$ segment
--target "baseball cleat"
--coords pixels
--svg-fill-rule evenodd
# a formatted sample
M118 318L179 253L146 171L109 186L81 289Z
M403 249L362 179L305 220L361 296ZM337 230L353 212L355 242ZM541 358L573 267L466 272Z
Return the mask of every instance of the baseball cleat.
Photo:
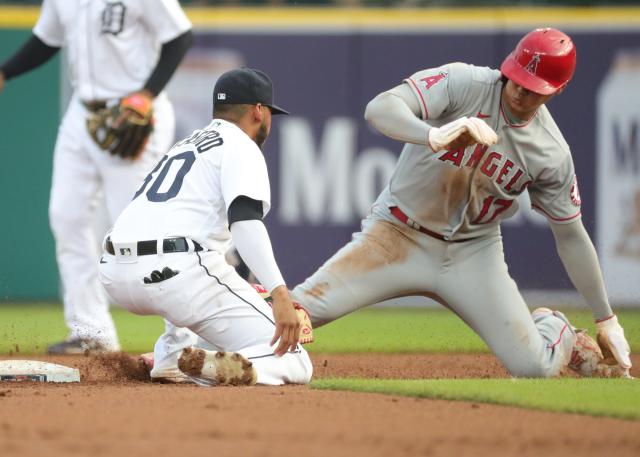
M533 310L531 314L533 319L535 320L535 318L541 315L549 314L553 314L553 311L549 308L544 307L540 307Z
M138 361L149 371L151 381L155 383L166 384L172 384L195 383L192 379L179 370L177 367L171 368L161 368L155 367L154 353L152 352L142 354L138 357Z
M155 367L154 353L152 352L141 354L138 358L139 362L149 371L151 381L155 383L166 384L171 384L194 383L192 379L177 368L178 367L161 369Z
M195 383L195 381L189 376L177 369L173 370L167 370L150 375L150 378L153 383L166 384L182 384Z
M257 381L257 373L255 368L252 363L240 354L235 352L209 351L203 349L190 347L184 349L178 361L178 366L181 371L188 376L196 383L200 385L254 385Z
M120 348L112 347L108 347L96 340L75 338L50 345L47 350L47 353L51 355L76 355L101 354L113 352L118 352Z

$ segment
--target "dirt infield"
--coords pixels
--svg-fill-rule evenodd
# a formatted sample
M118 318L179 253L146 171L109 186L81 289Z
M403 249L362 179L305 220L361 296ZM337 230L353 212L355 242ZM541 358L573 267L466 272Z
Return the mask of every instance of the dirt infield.
M500 455L535 456L597 455L640 456L640 422L531 411L483 404L416 399L391 396L310 390L307 386L218 388L150 384L145 369L131 357L119 355L107 357L27 357L79 367L83 381L78 385L47 385L32 383L0 383L0 447L3 456L12 454L54 457L71 456L275 456L288 455L315 456L496 456ZM487 355L320 355L313 355L316 377L351 376L376 378L505 377L506 373L494 357ZM635 367L640 366L640 357L635 357Z

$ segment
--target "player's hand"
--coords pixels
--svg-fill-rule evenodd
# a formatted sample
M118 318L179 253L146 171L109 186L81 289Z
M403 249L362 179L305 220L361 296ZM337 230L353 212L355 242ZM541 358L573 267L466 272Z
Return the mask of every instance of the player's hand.
M148 90L142 90L130 94L122 99L120 103L121 109L121 114L114 120L114 128L119 128L128 120L132 120L136 122L151 118L153 110L153 96Z
M477 142L469 132L463 132L462 134L452 141L446 145L443 149L446 150L454 150L462 148L466 148L473 145L477 143Z
M628 371L632 365L630 358L630 347L625 337L623 329L618 322L617 316L613 315L612 317L606 320L596 323L597 333L597 341L603 353L605 363L610 362L616 362L624 369Z
M281 356L285 354L290 350L295 350L299 340L300 328L300 323L296 313L292 299L286 286L279 286L274 289L271 294L273 300L272 305L276 328L273 338L269 344L273 346L279 340L278 347L273 351L276 355Z
M493 129L480 119L475 117L462 117L454 121L439 127L434 127L429 130L428 144L434 152L442 150L451 150L469 146L475 144L491 145L497 143L497 135Z

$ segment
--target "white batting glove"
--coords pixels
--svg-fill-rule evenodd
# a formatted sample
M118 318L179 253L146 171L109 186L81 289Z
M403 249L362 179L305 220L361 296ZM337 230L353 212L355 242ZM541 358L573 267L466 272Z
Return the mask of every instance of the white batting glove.
M614 316L604 321L596 323L597 333L597 340L603 350L603 354L607 357L606 352L608 350L622 368L628 371L632 366L630 358L630 347L624 335L624 331L618 322L617 316Z
M476 140L477 143L489 146L495 144L498 140L496 132L485 122L480 119L476 117L469 117L468 119L467 128L472 137Z
M434 152L468 146L472 144L476 144L491 145L497 143L497 133L483 121L475 117L466 118L466 116L439 127L432 127L429 132L428 144Z

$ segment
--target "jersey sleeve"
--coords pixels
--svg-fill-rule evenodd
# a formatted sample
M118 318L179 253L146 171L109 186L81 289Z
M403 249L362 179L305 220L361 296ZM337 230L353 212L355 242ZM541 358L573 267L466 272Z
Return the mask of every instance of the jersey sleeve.
M143 0L144 12L142 16L144 21L150 28L161 44L167 43L187 31L191 29L192 25L177 0Z
M40 15L36 24L33 29L33 33L48 46L55 47L63 47L65 39L63 27L53 1L49 0L44 0L41 8Z
M238 148L229 148L223 155L221 166L221 187L226 210L237 197L243 195L262 202L263 206L263 218L267 214L270 208L270 187L265 159L260 150L253 142L247 141Z
M532 208L542 214L552 223L560 224L573 222L581 216L581 202L573 162L568 154L558 166L546 168L528 189L531 201Z
M409 85L420 102L423 120L436 119L448 112L454 111L457 107L462 105L468 91L472 78L472 70L470 65L459 63L454 63L435 68L423 70L416 73L403 81Z

